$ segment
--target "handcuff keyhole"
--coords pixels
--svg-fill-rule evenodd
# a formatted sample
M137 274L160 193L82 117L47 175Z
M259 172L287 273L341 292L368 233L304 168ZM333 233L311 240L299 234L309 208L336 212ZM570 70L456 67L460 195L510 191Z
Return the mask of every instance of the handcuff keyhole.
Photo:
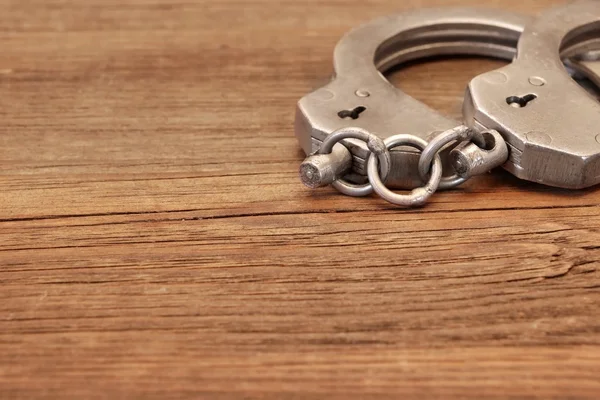
M527 94L529 95L521 96L512 96L507 98L506 101L509 105L515 108L522 108L526 107L529 103L537 98L538 97L534 94Z
M366 111L366 107L362 106L358 106L352 110L343 110L339 112L338 111L338 116L343 119L348 118L355 120L359 118L360 114Z

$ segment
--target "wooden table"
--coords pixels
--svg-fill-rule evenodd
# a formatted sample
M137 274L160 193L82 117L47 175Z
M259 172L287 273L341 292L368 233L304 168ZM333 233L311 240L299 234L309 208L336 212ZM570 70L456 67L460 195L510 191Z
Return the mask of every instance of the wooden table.
M598 398L600 392L600 190L562 191L519 181L501 170L473 180L460 189L436 195L425 209L397 210L377 198L347 198L328 188L313 192L300 185L296 171L303 157L293 133L295 101L326 81L332 70L332 48L345 31L375 17L420 6L478 4L482 1L235 0L193 1L143 0L3 0L0 18L0 398L294 398L298 399L399 398ZM389 78L421 101L459 119L464 84L474 75L503 65L500 61L457 59L410 66ZM562 0L489 0L485 5L533 14Z

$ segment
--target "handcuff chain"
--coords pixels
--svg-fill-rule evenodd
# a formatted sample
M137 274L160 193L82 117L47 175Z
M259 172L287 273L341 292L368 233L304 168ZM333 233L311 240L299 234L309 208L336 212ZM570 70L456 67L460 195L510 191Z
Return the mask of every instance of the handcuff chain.
M433 163L431 167L431 174L426 185L412 190L409 194L405 195L394 193L385 186L378 173L378 160L374 157L369 157L368 161L367 172L368 178L375 192L387 201L393 204L408 207L412 207L424 205L427 201L437 190L440 184L442 177L442 164L440 156L436 153L433 159ZM408 146L423 150L427 147L428 143L423 139L413 135L403 134L388 137L384 142L388 150L401 146Z
M505 162L508 156L506 144L497 131L477 132L468 127L462 125L440 133L429 142L417 136L406 134L391 136L384 140L363 129L354 127L341 129L327 136L317 154L329 154L335 144L345 139L356 139L364 141L370 151L366 159L369 184L355 185L341 179L334 181L333 186L344 194L352 196L364 196L374 192L390 203L402 206L411 207L424 205L438 189L450 189L467 181L471 176L482 173ZM391 170L391 159L389 151L400 146L409 146L421 150L418 167L420 176L428 183L415 189L408 194L404 195L393 192L385 186L385 181ZM452 152L455 169L461 172L442 178L442 165L440 152L453 143L458 145ZM456 168L461 165L467 168ZM488 150L487 146L495 149Z
M407 207L423 206L438 189L446 190L458 186L470 178L461 176L456 173L452 176L442 177L443 170L440 153L448 145L455 142L462 143L473 141L479 146L484 146L484 141L476 132L469 128L462 125L441 133L429 142L414 135L401 134L386 138L384 142L388 151L400 146L410 146L422 151L419 161L419 173L426 182L425 186L416 188L406 195L397 194L388 189L378 174L379 165L377 159L372 157L368 157L367 173L369 181L375 192L390 203Z

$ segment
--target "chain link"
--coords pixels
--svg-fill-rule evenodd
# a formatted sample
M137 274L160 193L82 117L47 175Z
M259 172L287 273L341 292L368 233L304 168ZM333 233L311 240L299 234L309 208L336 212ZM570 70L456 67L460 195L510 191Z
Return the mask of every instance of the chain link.
M422 152L418 163L419 174L423 180L427 180L431 169L433 160L444 148L452 143L470 141L476 136L475 131L465 126L459 126L445 131L433 138ZM450 189L459 186L469 179L455 174L443 177L438 188L444 190Z
M430 176L426 185L412 190L409 195L403 195L392 192L384 185L378 174L378 163L376 158L371 157L368 162L368 178L376 193L390 203L407 207L423 206L427 201L437 190L442 178L442 163L439 154L434 154L433 163ZM428 144L424 139L411 135L402 134L389 137L384 141L388 150L401 146L410 146L424 151Z
M383 140L363 129L355 127L348 127L336 131L326 137L317 153L318 154L330 154L335 144L345 139L356 139L364 141L372 154L376 154L381 170L377 172L382 174L382 180L385 181L391 169L391 158ZM356 197L363 197L373 193L373 188L371 184L358 185L350 183L342 179L339 179L331 184L340 192L346 195Z
M375 135L363 129L354 127L340 129L326 137L316 154L330 154L335 144L346 139L357 139L365 142L370 152L367 158L367 175L369 183L362 185L352 184L343 179L336 180L332 184L337 190L344 194L357 197L369 195L374 192L387 201L393 204L408 207L423 206L438 189L449 189L457 186L469 179L471 175L460 175L456 173L450 176L443 177L443 168L440 153L453 143L464 149L466 145L481 147L480 151L485 151L485 141L483 136L477 132L465 126L459 126L439 134L429 142L414 135L402 134L393 136L383 140ZM427 184L412 190L409 194L399 194L391 191L385 186L385 182L391 170L391 161L390 150L402 146L408 146L421 150L418 167L419 174ZM493 159L496 167L504 156L504 152L499 152ZM497 131L494 137L496 141L503 141Z

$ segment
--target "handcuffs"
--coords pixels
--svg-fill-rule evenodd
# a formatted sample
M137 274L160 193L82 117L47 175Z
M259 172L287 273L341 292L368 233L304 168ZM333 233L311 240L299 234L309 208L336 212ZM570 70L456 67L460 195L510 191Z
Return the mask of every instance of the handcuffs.
M331 185L347 196L365 196L375 192L391 203L403 206L423 206L436 190L456 187L470 178L500 166L522 179L562 188L578 189L600 184L600 102L573 80L572 74L584 76L600 87L600 0L583 0L547 11L535 19L507 12L473 8L426 9L381 18L349 32L337 45L334 54L335 75L331 82L302 98L297 105L295 124L296 137L308 157L300 167L300 178L306 186L313 188ZM464 124L446 117L393 86L383 75L389 69L410 61L439 55L477 55L513 60L508 66L475 77L468 85L463 108ZM387 188L412 189L409 194L398 194Z

